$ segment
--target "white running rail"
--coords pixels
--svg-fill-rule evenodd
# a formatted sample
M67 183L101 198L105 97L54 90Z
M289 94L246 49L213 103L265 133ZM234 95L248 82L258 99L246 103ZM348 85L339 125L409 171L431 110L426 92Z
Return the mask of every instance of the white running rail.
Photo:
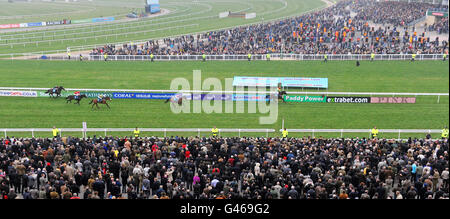
M161 93L199 93L222 94L237 94L241 93L246 94L270 94L278 92L264 91L220 91L190 90L155 90L133 89L96 89L74 88L64 88L68 91L73 91L96 92L138 92ZM407 93L397 92L393 93L387 92L330 92L326 91L320 92L293 92L289 91L288 94L309 95L320 95L318 94L327 95L361 95L374 96L378 95L383 96L449 96L449 93ZM13 90L36 91L43 91L51 88L36 88L14 87L0 87L0 90Z
M79 128L59 128L60 134L67 132L81 132L85 138L87 132L102 132L106 136L108 132L130 132L130 136L134 130L134 128L85 128L87 129ZM168 132L197 132L199 137L201 132L205 133L206 132L210 133L212 129L208 128L138 128L142 132L163 132L166 138ZM275 129L238 129L224 128L219 130L219 137L221 133L238 133L239 138L242 133L265 133L267 138L269 133L275 132ZM8 135L8 133L15 132L31 132L33 137L34 137L35 132L52 132L52 128L0 128L0 132L4 133L5 139Z
M340 133L340 137L342 138L343 137L343 133L368 133L369 138L371 135L371 129L285 129L289 132L296 133L311 133L313 137L314 137L316 133ZM441 130L435 129L378 129L379 133L398 133L398 139L401 139L401 134L404 133L421 133L426 134L437 133L441 133ZM282 130L283 129L278 130L281 132Z

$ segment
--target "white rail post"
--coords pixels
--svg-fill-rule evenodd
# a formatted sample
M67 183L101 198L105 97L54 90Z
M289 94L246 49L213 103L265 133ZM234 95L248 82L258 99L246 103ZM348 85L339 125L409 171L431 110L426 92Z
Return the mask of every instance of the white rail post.
M399 129L398 137L398 141L400 141L401 137L401 130Z
M440 103L440 95L438 95L438 98L437 103Z
M238 131L239 139L241 137L240 132L241 134L241 129L238 129Z
M200 137L200 129L198 129L198 137Z
M7 137L7 133L6 129L4 130L5 138Z
M164 129L164 137L166 137L166 135L167 129Z
M32 129L32 136L34 139L34 129Z
M315 131L313 128L312 132L312 136L314 139L314 135Z
M268 138L268 132L269 132L267 128L266 130L266 138Z
M341 139L343 136L343 129L341 129Z
M104 130L105 136L106 138L107 135L107 129Z

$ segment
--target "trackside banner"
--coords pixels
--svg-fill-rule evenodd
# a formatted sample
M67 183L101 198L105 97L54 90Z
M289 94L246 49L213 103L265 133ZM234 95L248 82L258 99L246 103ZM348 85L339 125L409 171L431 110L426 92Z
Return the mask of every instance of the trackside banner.
M324 96L299 96L289 95L285 95L284 98L285 101L288 102L301 102L318 103L325 103L326 101L326 97Z
M327 97L326 100L327 103L370 103L371 101L371 97Z
M106 17L104 18L92 18L92 22L102 22L113 21L116 19L113 17Z
M403 104L407 103L412 104L416 103L416 98L414 97L372 97L371 99L371 103L382 103L399 104Z
M89 98L96 98L100 95L106 96L112 98L113 98L113 93L109 92L81 92L79 93L84 94ZM72 91L71 96L73 93Z
M113 93L111 98L120 99L158 99L165 100L170 98L174 96L176 94L174 93ZM230 95L214 94L183 94L184 97L189 100L232 100L232 96Z
M44 93L47 91L37 91L37 96L40 97L49 97L49 94ZM62 97L66 97L70 95L71 95L75 94L73 92L63 91L62 90L61 95Z
M13 97L37 97L37 92L35 91L0 91L0 96Z
M112 93L104 92L81 92L79 93L84 94L89 98L96 98L100 95L102 95L107 96L112 98L113 97ZM70 95L74 95L74 91L62 91L61 93L61 97L66 97ZM37 91L37 96L40 97L49 97L49 94L44 93L47 91Z
M299 87L310 88L328 88L328 78L316 78L294 77L255 77L239 76L235 76L233 80L233 86L244 87L252 86L261 87L276 87L280 82L283 87L296 87L301 88Z
M246 94L233 94L232 99L234 101L267 101L270 99L266 96L268 95L264 95Z

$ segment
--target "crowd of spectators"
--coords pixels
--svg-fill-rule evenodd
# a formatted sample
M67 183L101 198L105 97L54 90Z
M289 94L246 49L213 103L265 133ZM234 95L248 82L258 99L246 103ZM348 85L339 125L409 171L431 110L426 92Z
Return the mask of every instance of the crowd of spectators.
M399 27L405 27L412 22L416 20L425 16L428 9L436 7L432 4L428 3L411 2L403 1L384 1L362 0L357 0L356 4L352 4L352 10L357 13L355 19L359 20L363 20L372 21L373 23L385 25L393 25Z
M449 170L448 139L433 140L429 139L410 139L406 141L400 141L388 139L354 139L295 138L260 138L246 137L223 138L173 137L167 138L145 137L135 138L95 137L83 139L70 137L54 138L0 138L0 191L2 199L215 199L449 199Z
M120 46L110 45L94 49L91 54L98 55L106 53L110 55L183 55L187 54L194 55L207 54L211 55L234 54L255 54L278 53L309 54L368 54L372 53L383 54L410 54L414 53L433 54L439 54L448 52L448 39L432 38L425 36L425 32L418 32L414 29L408 28L406 24L421 17L430 5L426 3L388 2L377 2L366 0L343 0L328 8L296 17L274 22L269 22L194 35L189 35L157 41L149 41L141 45L125 44ZM440 28L444 24L437 24L432 28L441 32L445 28ZM368 23L382 23L381 27L376 28ZM352 16L352 12L357 14Z
M445 18L436 18L436 19L435 23L431 25L427 25L427 28L425 28L429 31L434 31L438 33L439 34L448 34L449 32L449 22L448 17L443 17Z

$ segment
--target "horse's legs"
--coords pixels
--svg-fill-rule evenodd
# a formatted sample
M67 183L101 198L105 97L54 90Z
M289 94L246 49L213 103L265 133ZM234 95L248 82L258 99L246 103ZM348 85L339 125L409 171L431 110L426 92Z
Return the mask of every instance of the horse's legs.
M110 108L107 102L105 102L106 106L110 109Z

